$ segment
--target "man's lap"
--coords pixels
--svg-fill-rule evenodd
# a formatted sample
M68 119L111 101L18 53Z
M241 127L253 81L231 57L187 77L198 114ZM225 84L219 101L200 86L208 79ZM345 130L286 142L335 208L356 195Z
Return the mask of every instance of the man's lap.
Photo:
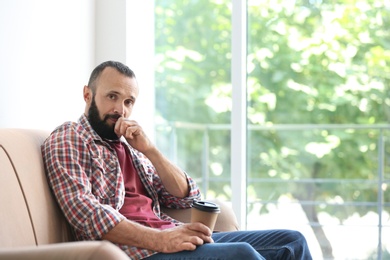
M171 254L166 254L160 253L153 256L149 259L178 259L182 260L199 259L211 260L222 259L282 259L311 259L310 255L307 248L306 242L303 236L299 232L287 230L264 230L260 231L239 231L214 233L213 236L215 243L202 245L193 251L187 251ZM302 250L307 250L304 254L308 254L308 257L300 256ZM297 250L298 255L295 255ZM302 246L305 248L298 248Z

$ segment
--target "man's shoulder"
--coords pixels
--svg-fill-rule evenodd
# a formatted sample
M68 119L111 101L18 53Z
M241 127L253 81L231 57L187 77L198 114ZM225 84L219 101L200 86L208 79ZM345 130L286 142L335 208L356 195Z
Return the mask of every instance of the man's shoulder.
M68 141L74 138L77 133L77 123L68 121L55 128L44 142L41 148L44 156L47 155L51 155L53 151L54 151L59 148L62 148L66 146L66 144L70 144Z
M75 129L79 124L75 122L71 121L67 121L55 128L53 132L60 131L65 131L73 129Z
M90 128L88 124L88 122L84 114L78 120L77 122L71 121L67 121L58 126L53 130L51 134L67 132L72 132L81 133L86 131Z
M68 140L74 140L72 141L80 140L87 141L89 140L91 135L85 127L80 123L79 122L67 121L62 124L54 129L50 135L48 139L49 140L53 141Z
M67 133L65 134L75 133L79 133L83 132L83 129L80 124L75 122L69 121L67 121L57 127L52 131L51 135L59 134L63 133L61 134Z

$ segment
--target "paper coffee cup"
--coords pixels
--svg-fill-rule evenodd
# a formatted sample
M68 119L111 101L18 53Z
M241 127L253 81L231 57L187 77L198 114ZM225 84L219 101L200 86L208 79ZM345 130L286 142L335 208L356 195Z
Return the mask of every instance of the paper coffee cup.
M211 202L205 201L194 201L192 206L191 215L191 223L198 222L202 223L210 228L211 231L213 231L219 212L220 214L220 209L219 205L216 204Z

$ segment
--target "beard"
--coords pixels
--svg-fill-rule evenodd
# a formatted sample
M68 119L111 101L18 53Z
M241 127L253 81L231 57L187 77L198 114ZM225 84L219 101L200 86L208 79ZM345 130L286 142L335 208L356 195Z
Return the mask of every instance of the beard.
M115 125L115 124L111 126L107 122L107 120L111 118L117 119L121 116L117 114L109 114L105 116L103 120L101 119L100 118L99 111L96 104L95 99L95 97L93 97L90 108L89 107L87 118L92 127L101 138L111 140L118 140L119 138L114 131Z

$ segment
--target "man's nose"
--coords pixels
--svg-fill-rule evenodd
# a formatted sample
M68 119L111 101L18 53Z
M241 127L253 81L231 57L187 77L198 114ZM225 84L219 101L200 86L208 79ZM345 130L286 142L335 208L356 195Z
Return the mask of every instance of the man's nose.
M126 115L125 114L125 105L123 103L119 102L118 102L115 107L114 112L116 114L120 114L122 116Z

